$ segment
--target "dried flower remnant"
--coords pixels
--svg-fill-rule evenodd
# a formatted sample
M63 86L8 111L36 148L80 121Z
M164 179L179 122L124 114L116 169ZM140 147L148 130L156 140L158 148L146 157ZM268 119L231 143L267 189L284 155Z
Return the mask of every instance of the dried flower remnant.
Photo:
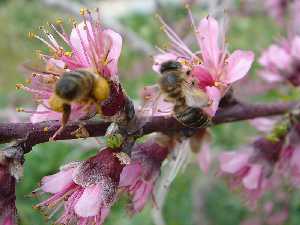
M154 62L153 69L158 72L161 64L169 60L175 60L181 63L186 71L189 71L191 75L190 77L195 81L199 89L203 90L206 94L211 102L210 106L203 108L210 116L214 116L218 108L221 99L234 82L238 81L246 75L250 68L254 59L254 55L253 52L249 51L236 50L231 54L226 50L224 36L220 47L218 40L222 36L218 22L213 17L209 16L201 20L198 26L196 28L190 9L189 11L192 25L195 29L195 33L200 50L201 51L193 53L171 28L158 16L158 17L162 24L162 28L169 38L171 47L168 49L161 50L161 54L156 55L154 58Z
M276 44L273 44L263 52L259 60L259 62L263 67L259 74L263 79L269 82L282 82L287 81L295 86L299 86L300 82L300 36L295 36L292 38L286 39Z
M82 162L75 162L68 164L61 168L59 172L53 175L44 177L41 183L41 187L34 192L35 194L50 193L50 197L36 206L48 214L49 219L62 211L58 219L54 224L72 224L101 225L110 212L110 208L116 200L121 171L125 165L117 157L120 152L120 149L114 149L106 148L101 151L95 156L88 159Z
M152 196L153 198L153 189L156 182L159 176L160 172L160 168L162 163L167 156L169 151L168 146L161 142L156 138L152 138L141 144L135 144L132 151L132 159L131 163L124 168L121 174L120 182L120 186L121 190L128 192L131 197L131 202L129 206L129 212L132 214L140 212L144 207L148 200ZM154 200L154 204L156 199L151 199Z
M47 120L56 120L62 118L64 124L68 120L76 120L82 118L88 118L92 116L97 112L104 116L110 117L115 115L123 109L125 94L118 81L118 60L121 53L122 43L122 39L120 35L110 29L104 29L101 24L98 10L96 19L93 18L92 14L89 10L83 9L80 12L83 22L77 24L76 20L72 20L73 28L70 34L66 33L62 20L58 19L56 24L47 24L52 33L44 27L40 28L43 34L40 36L30 32L29 36L34 37L42 41L49 49L50 55L38 52L41 59L44 63L42 69L35 67L31 68L33 71L30 81L30 88L20 84L16 85L18 89L23 89L32 93L39 104L36 111L27 111L33 113L31 120L33 123ZM68 46L65 48L61 46Z
M4 165L0 165L0 224L3 225L13 225L17 224L16 214L17 212L15 204L16 197L15 194L15 184L16 182L14 177L9 173L9 169L8 166Z

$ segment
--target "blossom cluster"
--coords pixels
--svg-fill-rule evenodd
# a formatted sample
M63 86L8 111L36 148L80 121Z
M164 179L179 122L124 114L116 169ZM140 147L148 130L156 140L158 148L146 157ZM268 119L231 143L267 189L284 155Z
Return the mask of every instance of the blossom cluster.
M193 129L186 127L179 132L166 135L156 133L136 142L136 137L124 132L124 115L128 98L119 81L118 62L122 48L122 38L120 34L102 26L98 10L96 10L96 20L90 10L82 9L80 13L83 21L79 23L72 21L73 28L69 35L65 30L62 19L58 19L55 24L48 24L49 28L41 27L41 35L30 32L28 36L37 38L48 47L49 53L38 52L42 63L41 67L24 67L30 72L28 86L19 83L16 87L30 92L38 104L37 109L32 111L19 109L33 114L30 119L32 123L60 119L63 127L67 121L81 121L90 119L98 114L102 120L108 120L118 127L112 134L118 133L120 139L115 142L110 139L95 155L82 161L75 161L62 166L58 172L43 178L40 185L32 194L43 199L36 207L41 210L56 224L102 225L109 214L112 206L123 196L129 196L128 210L131 215L140 212L151 199L155 206L155 190L163 163L167 163L176 149L187 143L188 151L197 152L198 164L204 173L209 173L212 166L211 137L207 127L203 129ZM213 119L222 105L225 96L229 95L233 85L245 77L248 73L254 61L254 52L237 49L231 53L227 48L226 34L219 22L211 16L204 17L197 26L189 8L188 11L198 47L198 51L192 51L176 33L173 29L158 16L164 32L169 39L169 47L164 49L154 56L153 70L163 76L161 68L164 63L174 61L182 66L182 72L190 89L196 90L199 95L185 94L186 103L191 98L198 103L203 98L208 99L208 104L196 108L208 115L209 119ZM233 189L241 189L252 206L269 190L278 183L278 177L284 177L298 188L300 184L299 147L300 131L298 119L268 120L263 118L252 123L264 134L247 146L237 151L223 152L218 155L219 163L219 175L225 178ZM261 77L270 82L288 81L295 86L299 86L300 36L295 36L267 49L258 61L263 67L260 73ZM151 118L157 116L174 117L174 103L166 100L158 86L144 88L141 94L144 105L140 110L141 116ZM72 82L81 79L81 83L74 90L69 83L64 90L75 95L72 91L77 90L80 86L91 87L82 98L68 101L58 96L57 85L70 74ZM12 211L5 214L5 218L0 214L0 224L6 225L15 224L15 208L11 207ZM269 205L265 211L271 215L275 210ZM105 138L112 138L108 131ZM126 121L125 126L129 125L133 121ZM134 124L135 128L141 124Z

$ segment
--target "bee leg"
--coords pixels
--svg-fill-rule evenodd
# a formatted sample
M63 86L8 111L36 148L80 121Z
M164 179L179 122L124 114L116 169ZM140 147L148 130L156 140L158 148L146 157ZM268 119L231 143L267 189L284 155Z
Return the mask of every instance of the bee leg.
M57 136L58 135L63 131L69 119L71 112L71 105L67 104L63 104L63 113L61 123L61 125L57 131L55 132L53 136L48 139L51 141L55 140L55 139Z

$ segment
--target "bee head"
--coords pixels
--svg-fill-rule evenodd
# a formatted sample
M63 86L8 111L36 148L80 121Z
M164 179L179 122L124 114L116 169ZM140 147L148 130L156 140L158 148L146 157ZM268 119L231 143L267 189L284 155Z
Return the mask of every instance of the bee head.
M61 79L56 83L55 91L56 95L65 100L71 101L75 99L79 93L77 92L81 90L80 83L75 79L74 78L71 72L67 72L63 74Z
M171 61L167 61L161 64L160 69L160 73L163 73L167 71L181 70L182 68L182 67L181 63L178 62L174 60L169 60Z

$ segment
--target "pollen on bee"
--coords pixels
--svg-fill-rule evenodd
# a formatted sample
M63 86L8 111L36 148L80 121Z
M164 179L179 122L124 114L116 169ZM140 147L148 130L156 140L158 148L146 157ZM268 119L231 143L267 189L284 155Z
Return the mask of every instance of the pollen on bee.
M101 101L105 100L109 97L110 91L109 83L108 82L105 78L101 77L99 77L96 82L96 86L93 91L93 94L97 100Z
M30 79L26 79L26 83L29 84L33 83L32 82L32 80Z
M49 130L49 128L48 127L44 127L43 130L44 132L48 132Z

